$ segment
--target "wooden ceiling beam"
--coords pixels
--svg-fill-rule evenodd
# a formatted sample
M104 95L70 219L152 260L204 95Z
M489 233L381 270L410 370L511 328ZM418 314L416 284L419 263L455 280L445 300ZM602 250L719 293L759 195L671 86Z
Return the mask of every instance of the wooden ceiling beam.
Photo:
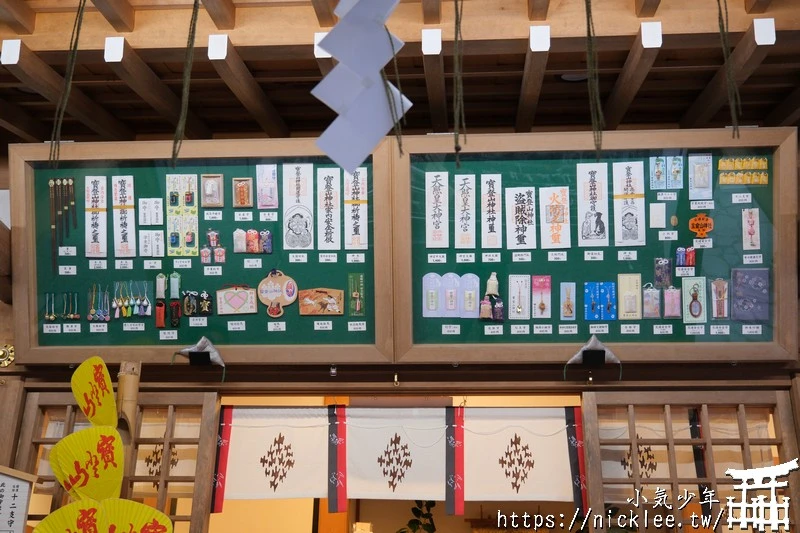
M526 50L526 56L521 89L517 109L515 128L516 132L530 132L532 127L541 91L549 55L550 43L550 26L531 26L529 40Z
M22 108L15 104L0 99L0 127L12 133L27 142L40 142L50 138L50 134L45 125L38 120L31 116Z
M232 0L202 0L204 7L218 30L226 30L235 29L236 9Z
M622 71L618 77L614 87L605 104L604 115L607 129L616 129L619 125L644 82L655 61L662 43L661 22L648 22L641 24L640 29L628 55Z
M332 70L336 63L330 54L318 46L319 43L329 32L315 32L314 51L314 55L321 73L323 77L328 75L327 74Z
M772 0L745 0L745 9L748 14L761 14L766 12Z
M528 14L529 20L534 21L543 21L547 19L547 17L550 5L550 0L527 0Z
M636 0L635 4L635 8L636 16L640 18L645 18L654 17L659 6L661 0Z
M0 22L8 24L16 34L29 34L34 33L36 14L28 5L24 0L0 0Z
M277 110L254 78L252 74L230 41L227 35L210 35L208 45L208 58L221 78L267 134L271 137L286 137L290 134L288 128Z
M3 41L0 63L13 75L24 84L52 103L58 105L65 83L64 78L19 40L13 39ZM79 87L72 87L66 109L67 114L71 115L105 138L113 140L128 140L134 137L133 131L90 98Z
M441 4L441 0L422 0L423 20L424 24L440 24L442 15Z
M106 39L105 56L105 61L116 74L123 81L140 97L174 125L178 123L182 103L178 97L141 58L138 54L127 42L124 37L110 37ZM187 115L185 132L188 139L207 138L212 137L212 131L190 110Z
M122 32L133 32L135 25L135 10L128 0L92 0L96 8L117 31Z
M769 126L794 126L800 123L800 87L798 87L769 114L765 120L765 124Z
M337 0L311 0L311 2L315 11L320 27L331 27L335 25L337 21L337 17L335 16L334 11Z
M423 65L432 126L434 132L444 132L448 131L447 118L447 103L444 68L444 62L442 54L442 31L438 29L422 29L422 38Z
M774 19L755 19L729 57L730 65L735 82L739 87L748 79L762 62L769 52L769 48L775 41L775 32ZM682 118L679 125L683 128L699 127L708 123L721 108L728 103L727 90L726 64L723 64L702 92Z

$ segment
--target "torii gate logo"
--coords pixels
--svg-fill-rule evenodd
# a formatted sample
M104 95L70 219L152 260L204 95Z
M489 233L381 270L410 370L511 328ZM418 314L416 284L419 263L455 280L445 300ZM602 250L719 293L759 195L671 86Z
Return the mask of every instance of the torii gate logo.
M741 491L742 500L736 503L734 497L727 497L728 528L738 525L739 529L746 530L753 528L760 532L765 532L767 527L773 532L779 531L782 527L787 533L789 529L789 497L782 495L780 503L775 489L782 489L788 485L788 481L776 481L776 478L788 476L790 472L800 469L797 457L794 460L774 466L743 470L727 469L726 475L740 481L740 485L734 485L735 489ZM767 489L771 492L769 500L762 494L757 497L748 497L748 490L758 491Z

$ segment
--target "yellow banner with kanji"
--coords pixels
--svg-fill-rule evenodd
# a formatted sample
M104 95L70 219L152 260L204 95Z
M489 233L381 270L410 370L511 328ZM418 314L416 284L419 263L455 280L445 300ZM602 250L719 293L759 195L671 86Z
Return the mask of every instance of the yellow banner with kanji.
M118 421L117 408L111 380L108 370L104 362L100 357L94 356L83 362L75 371L71 379L71 387L76 401L87 418L94 426L116 426Z
M51 465L58 481L70 494L76 500L88 499L99 500L119 497L124 473L124 450L120 435L115 428L106 426L95 426L67 436L53 446L50 456Z

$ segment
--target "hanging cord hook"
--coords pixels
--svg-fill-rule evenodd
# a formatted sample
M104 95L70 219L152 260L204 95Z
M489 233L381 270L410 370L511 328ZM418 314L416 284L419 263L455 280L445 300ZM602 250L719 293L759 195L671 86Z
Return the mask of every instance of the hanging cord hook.
M397 89L400 94L400 108L401 112L399 117L397 111L397 105L394 94L389 83L385 68L381 70L381 74L389 105L395 134L397 140L400 156L404 155L402 144L402 125L406 125L405 110L402 94L402 90L397 59L397 53L391 33L386 25L384 26L392 51L392 57L395 74L395 78Z

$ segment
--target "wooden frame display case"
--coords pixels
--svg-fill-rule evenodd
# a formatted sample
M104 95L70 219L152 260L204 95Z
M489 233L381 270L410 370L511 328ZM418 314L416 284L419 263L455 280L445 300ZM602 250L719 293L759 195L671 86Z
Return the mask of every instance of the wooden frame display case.
M729 130L630 131L603 133L603 152L595 153L592 133L561 133L470 136L456 165L451 137L405 137L402 156L394 143L395 361L406 363L492 363L507 362L566 363L594 334L624 363L788 361L798 358L796 129L743 129L736 140ZM669 266L666 280L657 270L658 263ZM658 289L658 300L643 290Z
M131 358L147 363L170 363L175 352L206 335L219 349L226 364L317 363L383 363L392 361L392 293L391 244L390 193L390 143L383 142L355 174L349 175L323 156L310 139L184 141L176 167L168 161L172 142L90 143L63 143L60 164L54 169L48 162L47 145L15 145L10 148L11 187L12 215L16 358L20 365L80 363L90 351L100 353L110 365ZM231 198L234 179L246 178L250 188L243 203ZM101 220L99 254L89 244L96 239L98 213ZM204 196L219 198L225 207L205 206ZM128 198L120 198L120 178L128 178ZM200 313L204 301L210 301L212 314ZM107 192L92 190L97 181ZM128 298L120 319L114 317ZM199 191L205 184L220 190ZM144 313L146 300L151 314Z

